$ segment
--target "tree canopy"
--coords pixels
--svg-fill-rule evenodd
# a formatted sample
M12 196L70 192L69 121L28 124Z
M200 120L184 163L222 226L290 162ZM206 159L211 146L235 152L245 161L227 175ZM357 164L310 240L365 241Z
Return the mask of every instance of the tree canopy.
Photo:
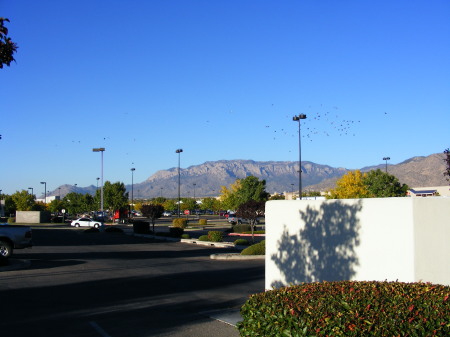
M0 68L3 68L4 64L10 67L10 63L15 60L13 56L16 52L18 47L16 43L14 43L8 35L8 30L6 26L5 27L5 22L9 22L9 19L0 17Z
M123 182L117 182L113 183L106 181L103 187L104 199L104 209L108 209L112 211L117 210L123 209L128 207L128 193ZM101 192L100 189L96 191L95 201L98 206L100 203L100 194Z
M336 183L336 188L330 190L327 198L332 199L342 199L361 198L365 198L369 196L369 193L364 183L363 178L363 174L358 170L354 170L356 171L351 171L341 177Z
M16 210L21 211L31 211L35 205L35 199L34 195L29 194L27 190L24 190L20 191L16 191L13 195L12 193L11 197L16 207Z
M445 175L448 182L449 181L450 183L450 149L448 148L445 150L444 151L445 156L444 160L446 164L446 169L444 173L444 177Z
M398 179L394 176L377 169L363 174L358 170L349 172L341 177L336 183L336 188L330 190L327 199L371 198L392 197L398 197L405 196L409 186L400 183Z
M260 180L256 177L252 176L249 176L243 179L237 179L235 183L231 184L229 188L222 186L222 193L220 198L225 208L236 210L241 204L251 200L258 201L265 201L269 198L269 194L265 191L266 185L266 180Z
M378 170L373 170L364 175L363 181L369 193L369 197L374 197L378 198L383 197L398 197L405 196L407 191L409 188L406 184L401 184L397 178L392 175L377 169Z

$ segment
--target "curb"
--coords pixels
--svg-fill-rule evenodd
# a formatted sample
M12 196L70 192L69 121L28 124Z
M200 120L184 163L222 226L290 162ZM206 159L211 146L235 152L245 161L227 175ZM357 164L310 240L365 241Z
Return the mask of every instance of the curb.
M229 253L227 254L214 254L210 255L210 258L216 260L265 260L265 255L241 255L238 253Z

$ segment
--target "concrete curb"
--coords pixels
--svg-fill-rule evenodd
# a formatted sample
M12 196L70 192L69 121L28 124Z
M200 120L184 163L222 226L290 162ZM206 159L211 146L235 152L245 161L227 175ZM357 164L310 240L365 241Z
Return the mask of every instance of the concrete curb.
M221 248L234 248L238 250L243 250L249 246L244 246L234 245L234 243L219 242L201 241L194 239L184 239L165 237L158 236L146 234L128 233L131 235L139 237L152 238L160 240L185 243L192 244L196 244L206 246ZM240 253L225 253L223 254L211 254L209 259L220 260L264 260L266 255L240 255Z
M210 258L216 260L265 260L265 255L240 255L240 253L229 253L227 254L214 254L210 255Z

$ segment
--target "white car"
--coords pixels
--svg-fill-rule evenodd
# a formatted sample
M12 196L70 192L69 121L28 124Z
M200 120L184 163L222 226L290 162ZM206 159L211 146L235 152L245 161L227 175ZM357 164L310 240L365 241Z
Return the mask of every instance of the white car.
M89 218L81 218L74 220L71 222L71 226L78 227L90 227L99 228L103 225L102 222L98 221L95 221Z

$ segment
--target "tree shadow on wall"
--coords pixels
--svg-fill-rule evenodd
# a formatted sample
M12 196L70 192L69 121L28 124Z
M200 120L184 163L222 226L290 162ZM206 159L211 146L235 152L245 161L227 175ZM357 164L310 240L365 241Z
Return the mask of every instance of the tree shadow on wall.
M339 201L330 201L322 203L319 209L314 209L309 205L305 211L299 211L299 216L305 225L297 234L290 234L287 227L285 226L282 236L278 242L278 250L271 257L284 277L285 281L275 281L270 285L276 288L287 285L305 282L348 280L356 274L354 269L358 264L358 259L354 249L359 245L359 226L358 212L362 210L361 200L356 204L349 205Z

